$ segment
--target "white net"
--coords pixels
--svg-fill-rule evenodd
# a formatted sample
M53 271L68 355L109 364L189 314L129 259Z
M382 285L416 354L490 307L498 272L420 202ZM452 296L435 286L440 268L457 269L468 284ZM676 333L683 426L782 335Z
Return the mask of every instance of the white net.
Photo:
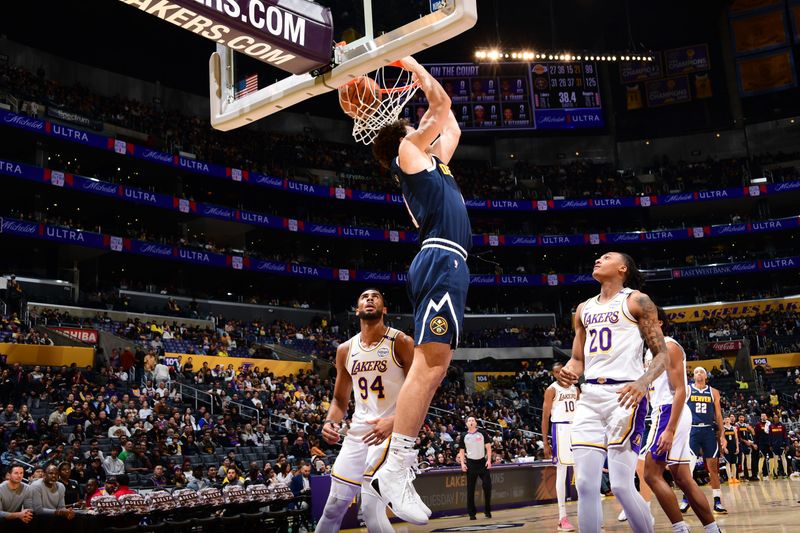
M362 76L350 82L339 90L339 100L343 110L355 121L352 133L355 140L366 145L371 144L382 128L398 120L400 113L419 88L419 84L413 76L411 72L395 66L386 66L377 70L374 77Z

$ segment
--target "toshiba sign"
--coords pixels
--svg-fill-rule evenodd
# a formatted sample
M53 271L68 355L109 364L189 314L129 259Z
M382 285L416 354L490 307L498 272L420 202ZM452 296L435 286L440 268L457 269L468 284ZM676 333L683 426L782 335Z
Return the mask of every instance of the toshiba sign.
M89 344L96 344L98 341L98 331L93 329L79 329L75 328L53 327L51 329L67 336L75 340Z

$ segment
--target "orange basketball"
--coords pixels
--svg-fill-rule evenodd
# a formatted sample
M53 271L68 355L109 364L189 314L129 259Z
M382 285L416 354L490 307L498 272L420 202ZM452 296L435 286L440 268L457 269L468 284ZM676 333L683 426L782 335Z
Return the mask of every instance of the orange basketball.
M377 82L373 79L367 76L361 76L339 88L339 102L344 112L349 116L356 119L362 119L368 117L376 111L381 99L380 88Z

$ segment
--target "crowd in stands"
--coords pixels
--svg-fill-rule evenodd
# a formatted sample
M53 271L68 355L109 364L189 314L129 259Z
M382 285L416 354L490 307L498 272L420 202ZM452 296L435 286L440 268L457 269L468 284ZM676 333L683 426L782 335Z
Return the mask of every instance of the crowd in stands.
M375 179L376 166L370 152L360 145L325 142L307 135L288 135L252 130L221 133L212 129L206 117L186 116L152 103L139 102L118 96L110 97L100 96L81 84L65 85L48 78L43 69L35 73L9 64L0 65L0 87L25 102L57 107L86 117L146 133L150 147L173 153L180 150L193 153L201 160L257 170L279 177L289 176L309 181L320 179L306 169L324 169L336 174L343 185L366 189L387 191L395 187L387 174ZM651 168L620 172L610 165L581 160L560 165L541 166L519 161L512 169L501 169L475 162L453 163L466 197L488 197L538 199L550 199L554 197L613 196L657 193L705 188L742 186L749 175L747 162L741 159L687 163L669 161L665 158L654 163ZM27 105L25 111L36 114L40 106ZM782 158L765 156L764 161ZM781 179L784 173L773 172Z
M31 321L48 326L61 326L84 327L106 331L132 341L142 349L160 355L169 352L174 353L238 357L272 358L273 350L268 346L278 344L307 354L331 360L341 339L339 332L339 325L323 317L316 317L304 328L283 320L275 320L269 323L259 319L248 321L226 319L220 315L211 315L214 327L191 326L177 321L141 320L133 317L125 321L113 321L106 312L99 312L93 317L79 317L51 308L40 308L31 312ZM113 351L109 356L112 363L122 358L122 354ZM177 315L179 310L174 300L170 299L168 305L173 305Z
M514 326L499 328L488 328L481 330L466 331L465 338L459 345L466 348L497 348L541 346L571 346L572 338L572 331L568 328L552 326L530 327L519 327Z
M788 309L742 317L714 317L695 322L689 322L673 325L677 335L686 340L688 345L695 349L700 347L700 343L705 344L705 352L697 355L714 356L712 342L746 338L749 342L751 354L756 355L779 353L793 353L800 352L800 312L794 309Z

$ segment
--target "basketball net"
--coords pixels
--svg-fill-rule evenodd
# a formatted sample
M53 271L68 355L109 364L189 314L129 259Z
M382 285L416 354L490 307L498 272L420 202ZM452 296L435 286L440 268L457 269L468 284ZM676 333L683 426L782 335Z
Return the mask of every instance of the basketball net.
M391 64L377 70L374 75L374 80L378 86L375 94L364 94L368 91L372 92L371 83L357 83L363 76L347 83L354 84L360 89L356 93L357 100L349 104L358 106L361 112L354 120L352 135L356 141L368 145L372 143L382 128L397 121L403 109L419 88L419 84L411 72L401 68L395 64ZM342 99L341 91L338 98Z

